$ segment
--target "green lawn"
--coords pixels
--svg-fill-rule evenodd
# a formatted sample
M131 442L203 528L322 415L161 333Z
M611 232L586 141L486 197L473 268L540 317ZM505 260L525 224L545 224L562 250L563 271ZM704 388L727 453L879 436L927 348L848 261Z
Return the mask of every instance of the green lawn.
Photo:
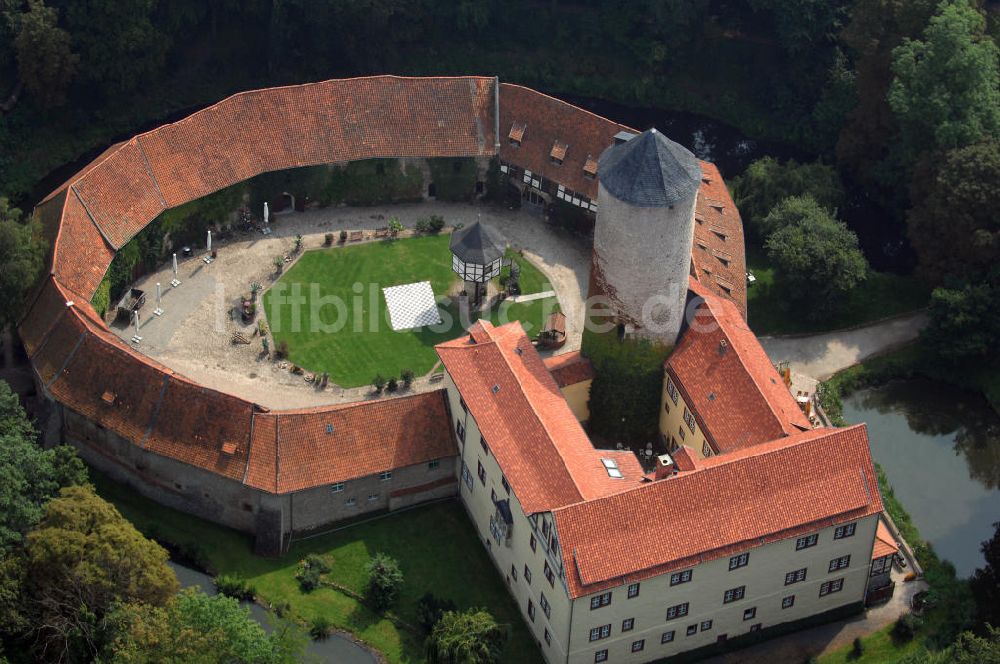
M844 328L919 309L928 305L930 290L914 277L871 271L865 282L850 294L844 306L837 312L818 320L809 318L803 310L788 299L785 287L763 253L747 250L748 269L756 276L756 282L747 286L748 312L750 326L757 335L816 333Z
M363 592L366 579L364 567L371 555L382 550L398 559L406 580L394 611L406 622L417 625L416 604L419 597L430 590L438 596L452 599L460 608L487 607L500 622L511 626L511 638L505 650L503 661L510 664L541 661L540 654L515 605L459 503L452 501L434 504L367 522L361 522L344 530L298 543L280 560L254 556L250 537L155 503L91 470L91 475L100 495L113 503L141 532L198 557L217 574L240 574L253 585L259 598L272 603L290 602L294 618L307 622L319 614L327 617L335 627L349 631L384 654L391 663L424 662L422 637L396 626L346 594L327 588L302 594L294 577L298 561L311 552L323 555L333 570L325 577L355 591Z
M891 634L893 626L889 625L881 630L862 638L863 649L861 657L855 657L853 653L853 646L849 645L818 658L819 664L893 664L904 657L917 651L921 648L919 637L903 643L896 643Z
M288 344L290 361L313 372L329 372L332 381L344 387L366 386L377 373L387 376L398 376L403 369L412 369L418 376L427 373L437 361L434 345L461 335L464 330L456 306L441 307L444 325L396 332L389 325L382 287L429 280L437 297L445 295L458 278L452 271L448 235L436 235L306 252L263 297L264 309L276 343L284 341ZM543 300L511 305L490 312L489 320L520 320L530 334L538 333L546 314L556 305L555 297ZM547 280L535 266L511 253L521 266L522 291L527 294L549 290ZM277 293L291 294L296 285L300 287L301 305L296 307L280 303ZM342 311L332 304L318 306L321 298L345 303Z

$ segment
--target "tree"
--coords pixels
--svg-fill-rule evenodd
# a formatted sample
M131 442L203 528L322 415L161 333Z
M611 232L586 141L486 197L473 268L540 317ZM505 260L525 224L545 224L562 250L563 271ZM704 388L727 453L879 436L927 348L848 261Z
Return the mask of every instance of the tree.
M427 654L430 661L442 664L492 664L499 661L508 636L507 630L496 622L493 616L483 608L460 612L450 611L445 613L436 624L426 643Z
M378 611L383 611L393 604L403 583L403 575L396 560L386 554L379 552L370 561L367 566L367 570L369 577L366 593L367 597Z
M187 588L169 600L163 608L142 603L118 605L106 619L112 633L101 660L113 664L228 664L235 662L258 664L292 664L301 660L306 641L300 629L287 622L279 623L270 634L234 599L220 595L208 596L194 588Z
M7 199L0 196L0 330L17 322L22 312L26 291L33 285L40 273L44 263L46 244L41 235L41 225L34 221L22 222L22 214L19 209L10 207Z
M41 522L27 535L24 550L24 580L21 589L21 605L30 625L37 658L45 661L92 658L105 638L105 618L117 603L139 602L162 607L178 590L178 581L167 563L167 552L157 544L144 538L113 506L96 495L91 487L72 486L61 490L59 496L49 501Z
M1000 291L989 282L965 284L958 288L937 288L932 293L929 309L929 324L922 333L922 337L938 355L951 362L974 361L996 364L996 345L1000 340L1000 312L996 307L996 298Z
M985 33L985 20L981 12L966 0L943 0L920 40L906 40L894 50L892 68L895 78L889 89L888 101L898 125L900 158L906 161L915 160L921 153L962 147L997 134L1000 129L1000 50Z
M981 624L1000 625L1000 521L994 523L995 532L991 539L982 542L981 549L985 559L985 565L974 572L970 581L970 585L977 609L977 618Z
M456 606L450 599L440 598L430 593L426 593L418 600L417 609L418 621L421 627L425 632L430 633L438 622L446 612L458 610Z
M19 78L26 88L43 106L57 106L64 103L66 90L75 73L79 58L71 49L70 34L58 26L58 10L45 5L42 0L28 0L26 11L8 15L16 33L14 45L18 67Z
M988 627L984 638L967 631L962 633L950 648L950 664L1000 664L1000 629L993 627Z
M995 264L1000 253L1000 220L995 213L1000 203L1000 137L947 152L942 160L933 167L933 173L927 176L919 171L914 177L913 207L908 214L908 235L919 258L921 270L931 279L939 284L947 274L966 279L979 279Z
M733 180L733 194L734 200L749 228L762 240L770 233L762 227L764 219L779 202L791 196L810 196L819 204L832 210L842 206L844 198L843 187L835 168L818 162L800 164L793 159L782 163L770 156L753 161L745 172Z
M17 397L5 381L0 381L0 554L5 553L21 541L23 537L42 517L45 504L64 487L85 483L87 479L86 469L72 448L65 446L44 450L35 442L36 433L21 408Z
M867 278L868 265L859 248L857 236L843 224L817 206L809 213L790 224L773 231L766 243L767 254L786 284L790 297L801 303L808 302L812 315L819 315L841 304L845 295Z
M828 209L820 205L814 197L808 194L801 196L792 196L781 200L761 219L757 221L756 228L764 241L776 231L796 225L807 219L829 219L833 217Z

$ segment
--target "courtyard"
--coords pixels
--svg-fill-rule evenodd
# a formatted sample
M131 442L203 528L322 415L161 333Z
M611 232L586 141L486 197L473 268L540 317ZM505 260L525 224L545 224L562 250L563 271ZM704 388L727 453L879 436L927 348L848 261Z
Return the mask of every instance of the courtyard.
M178 252L180 286L170 287L173 272L169 262L134 283L147 293L147 304L141 312L139 352L203 385L242 397L269 408L286 409L357 401L374 397L369 383L377 372L388 378L409 367L417 376L411 391L438 389L440 384L432 381L436 359L433 344L462 334L458 313L447 304L441 310L456 324L437 333L426 328L394 332L386 321L382 288L430 280L435 297L447 297L457 278L450 268L449 231L457 225L468 225L480 219L504 236L521 267L522 294L554 291L555 297L508 304L506 311L493 308L488 315L496 323L502 315L535 327L556 304L566 316L567 342L557 353L579 349L589 266L590 242L546 223L538 212L529 208L512 210L481 205L429 202L356 208L333 207L272 216L272 235L254 234L212 241L218 255L212 263L204 263L204 248L196 248L187 259ZM382 323L377 333L354 332L354 318L337 333L308 334L275 332L273 341L287 341L290 359L278 362L263 353L256 322L245 324L233 312L254 281L263 286L256 318L270 321L265 302L277 281L319 284L321 296L345 288L353 299L352 285L362 283L377 299L360 310L360 322L371 322L374 313ZM447 224L443 234L413 237L416 221L439 214ZM397 240L373 239L375 229L384 227L391 216L399 219L405 229ZM324 247L328 232L339 238L340 231L362 231L366 240ZM330 372L330 385L322 390L304 379L306 374ZM153 316L156 283L161 283L163 316ZM111 328L128 342L134 333L132 326L118 323ZM272 261L276 256L292 256L279 276ZM251 343L232 343L235 332L243 334ZM294 252L296 235L302 235L302 252ZM297 362L305 371L301 374L291 372ZM331 308L322 315L334 316Z

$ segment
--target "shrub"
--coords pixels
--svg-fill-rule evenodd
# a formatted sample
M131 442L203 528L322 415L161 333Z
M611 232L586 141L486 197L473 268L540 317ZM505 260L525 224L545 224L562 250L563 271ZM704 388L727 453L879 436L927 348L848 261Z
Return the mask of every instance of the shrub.
M299 562L298 568L295 577L299 584L302 591L308 593L320 586L321 580L321 575L329 571L329 567L322 558L322 557L316 554L309 554L305 559Z
M457 607L451 600L437 597L431 593L426 593L418 600L417 609L417 616L419 624L424 631L430 633L436 624L446 612L455 611Z
M376 374L376 375L372 380L372 385L376 393L381 393L386 386L387 381L386 381L385 377L380 374Z
M444 228L445 224L445 220L439 215L432 215L428 220L428 225L430 232L434 233L438 233Z
M417 221L414 228L416 232L421 233L427 233L431 230L430 220L423 218Z
M214 583L218 592L223 595L239 600L252 600L255 594L255 588L241 576L237 574L222 574L214 578Z
M303 236L301 234L297 234L294 240L294 248L295 252L299 252L302 248L304 240Z
M404 229L403 225L397 217L391 217L388 222L388 230L391 236L394 237L398 235Z
M411 386L415 378L413 370L407 368L401 371L401 378L404 386L408 388Z
M377 610L383 611L393 604L397 597L403 582L403 575L396 560L386 554L379 552L372 558L367 566L369 578L366 590L366 597Z
M280 359L284 359L288 357L289 351L289 347L287 341L283 340L278 341L276 346L275 353L276 358Z
M892 631L892 636L899 641L908 641L912 640L922 625L922 621L917 617L912 614L908 613L901 616L894 625Z
M250 291L251 297L255 297L263 288L259 282L255 281L250 284Z
M856 659L861 657L864 652L864 645L860 637L856 637L854 640L852 645L851 656Z
M479 664L493 664L499 660L508 637L507 629L497 623L493 616L484 609L473 609L465 612L447 611L436 624L426 643L428 660L432 662L475 662Z
M284 265L284 261L283 257L279 256L275 256L272 261L272 262L276 270L279 274L282 270Z
M334 233L326 233L324 237L324 246L328 247L333 245L334 240Z
M345 230L341 230L339 234L339 241L342 243L346 242L346 241L348 237L348 232Z
M262 318L258 320L258 324L257 326L259 336L265 336L268 332L268 326L265 320Z
M327 638L332 625L331 620L324 615L318 615L311 620L310 625L309 632L313 639L318 640L323 640Z
M394 376L388 379L386 386L386 390L389 392L394 392L398 390L398 381Z

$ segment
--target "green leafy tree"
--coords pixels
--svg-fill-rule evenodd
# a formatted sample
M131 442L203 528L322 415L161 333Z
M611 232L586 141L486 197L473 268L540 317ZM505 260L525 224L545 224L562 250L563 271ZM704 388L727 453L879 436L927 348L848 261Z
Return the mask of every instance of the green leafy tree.
M778 203L792 196L810 196L819 204L832 210L842 206L844 198L843 186L834 167L817 162L801 164L792 159L783 163L769 156L754 161L747 170L732 182L734 200L749 228L762 240L771 232L763 227L764 219Z
M86 469L72 448L65 446L44 450L35 442L36 433L21 408L17 397L5 381L0 381L0 555L11 550L42 517L45 504L64 487L85 483L87 479Z
M278 623L270 634L234 599L220 595L210 597L194 588L182 590L162 607L141 603L119 605L110 613L107 622L112 633L101 660L112 664L229 664L237 662L251 664L293 664L301 661L306 641L301 630L287 622Z
M821 219L832 218L831 212L809 194L801 196L792 196L781 200L756 224L756 228L765 240L776 231L797 225L807 219Z
M985 565L974 572L970 581L970 585L977 609L977 618L981 624L1000 625L1000 520L994 524L995 531L992 538L983 542L981 548L985 561Z
M117 603L140 602L162 607L178 590L177 578L167 564L167 552L157 544L144 538L113 506L96 495L91 487L72 486L61 490L60 495L47 503L42 521L27 536L23 552L24 572L20 605L31 627L29 636L35 647L35 657L43 661L92 659L106 638L105 618Z
M893 51L893 71L896 77L889 89L888 100L899 128L899 148L902 160L913 160L924 152L962 147L997 134L1000 129L1000 50L985 33L985 20L981 12L966 0L943 0L920 40L906 40Z
M56 106L64 103L66 90L76 71L79 57L72 52L70 34L58 26L58 10L45 5L42 0L28 0L25 12L9 12L8 17L13 24L16 35L14 42L19 78L29 93L44 106Z
M442 664L493 664L499 661L509 634L503 626L499 625L489 612L480 608L462 612L448 611L438 620L426 642L426 648L429 661Z
M403 575L396 560L386 554L379 552L370 560L367 566L367 570L369 577L365 595L377 610L383 611L391 606L395 601L403 582Z
M982 637L969 632L963 632L950 648L949 659L950 664L1000 664L1000 629L991 626L986 629L986 635Z
M41 234L41 226L36 221L23 221L21 210L10 207L7 199L0 196L0 330L9 325L16 323L24 309L26 292L34 283L41 272L45 257L46 243Z
M1000 217L995 213L1000 207L1000 139L994 139L947 152L942 160L936 163L931 174L925 175L920 168L914 178L913 206L908 215L908 235L919 258L921 271L938 284L948 275L966 279L978 279L995 265L1000 252Z
M868 265L859 248L857 236L844 224L831 217L824 209L815 206L806 214L771 233L765 245L769 257L786 285L788 293L796 301L809 304L808 310L814 315L820 315L840 305L846 295L866 278Z
M996 364L996 345L1000 340L1000 314L996 306L996 299L1000 291L989 282L962 285L958 288L938 288L933 291L929 308L930 322L921 335L938 356L951 362L974 361Z

